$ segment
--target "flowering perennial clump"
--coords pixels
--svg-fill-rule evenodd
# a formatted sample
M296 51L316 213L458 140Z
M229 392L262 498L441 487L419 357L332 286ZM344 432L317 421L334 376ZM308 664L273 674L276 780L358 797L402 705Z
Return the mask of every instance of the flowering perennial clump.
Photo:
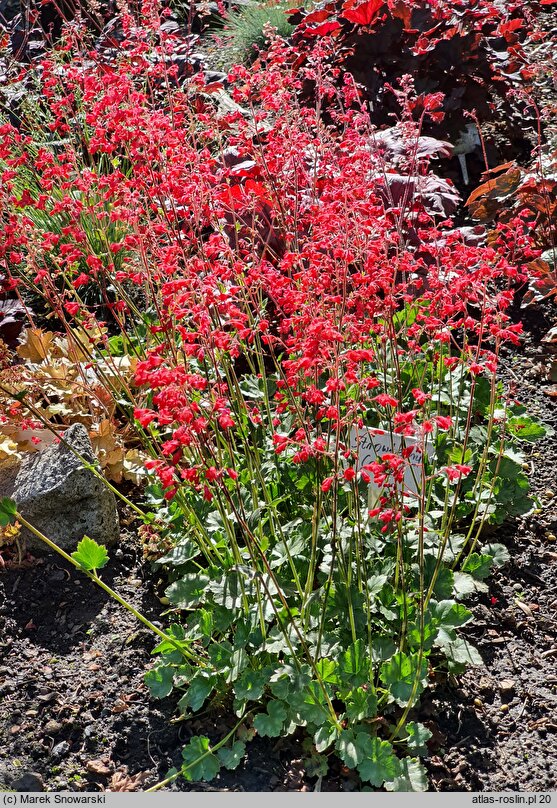
M423 123L443 119L441 94L418 97L407 75L395 91L402 113L393 128L374 130L353 79L333 65L326 38L303 57L277 38L256 70L234 67L225 85L207 84L200 73L181 83L167 57L173 47L172 33L161 34L155 7L148 8L143 26L123 15L124 43L110 62L85 49L76 29L35 68L40 93L33 118L22 108L18 125L3 121L0 144L4 282L24 299L38 296L69 343L79 347L78 376L98 405L99 417L108 418L143 455L150 539L155 530L170 551L156 563L168 568L173 644L159 645L160 662L146 676L152 692L160 697L182 688L181 712L197 711L214 692L230 689L239 722L232 746L213 754L206 739L194 738L184 751L184 775L198 779L215 775L220 765L239 765L248 733L273 736L305 726L320 755L331 748L370 784L403 791L426 787L419 759L430 732L411 715L434 667L457 671L479 660L477 651L456 631L472 617L459 600L482 588L490 566L505 558L504 547L483 545L481 526L530 508L519 445L544 433L517 403L504 397L496 376L500 348L521 336L509 313L515 290L527 279L515 257L535 259L522 217L487 245L451 222L459 194L432 169L451 144L422 136ZM25 426L41 424L41 405L27 401L12 381L1 390ZM179 645L198 649L197 668L176 653ZM122 357L130 358L131 373L119 374ZM38 117L44 122L39 134L26 125ZM362 462L363 440L371 441L370 456Z

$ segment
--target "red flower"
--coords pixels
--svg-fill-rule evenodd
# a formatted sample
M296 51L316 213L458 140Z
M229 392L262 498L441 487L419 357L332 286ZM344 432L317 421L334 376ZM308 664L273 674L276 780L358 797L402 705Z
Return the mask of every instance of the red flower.
M81 286L89 284L91 279L88 275L84 273L80 273L75 279L72 284L76 289Z
M72 316L76 316L80 309L80 308L79 304L75 302L65 302L64 307L68 313Z
M448 478L451 482L455 481L467 476L471 471L471 467L461 464L456 464L450 467L445 467L443 470L446 474Z
M157 415L153 410L139 408L135 408L134 413L134 418L139 421L142 427L146 427L153 421L157 419Z
M421 390L417 388L412 388L412 394L418 405L424 405L427 400L431 399L431 395L426 393Z
M223 412L218 416L218 420L219 426L223 429L233 428L236 424L228 412Z
M397 407L398 403L398 400L392 396L386 393L382 393L374 397L373 400L377 402L380 406L385 407Z

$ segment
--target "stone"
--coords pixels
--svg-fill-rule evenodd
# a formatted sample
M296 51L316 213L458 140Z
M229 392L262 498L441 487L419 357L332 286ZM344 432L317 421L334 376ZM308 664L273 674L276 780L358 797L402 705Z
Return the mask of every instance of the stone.
M46 735L55 735L59 733L63 729L63 725L59 722L53 719L51 719L45 724L43 730Z
M494 692L493 681L489 677L485 676L481 676L478 681L478 690L484 694L486 698L493 696Z
M117 541L119 536L119 523L114 494L107 488L103 481L86 468L70 447L88 463L92 464L96 462L87 430L82 424L75 423L64 432L64 442L51 445L37 453L26 455L19 467L10 467L0 472L0 497L6 496L15 499L20 514L46 536L66 551L73 551L77 543L86 535L100 543L110 545ZM49 548L24 527L20 534L33 554L44 554Z
M44 782L40 774L33 772L25 772L16 779L12 781L11 788L16 790L18 792L40 792L44 791Z
M51 755L52 759L57 760L62 758L69 752L70 748L70 744L66 741L62 741L54 746L51 751Z
M506 696L512 695L515 691L516 687L514 680L508 679L504 679L499 682L499 689L501 693Z

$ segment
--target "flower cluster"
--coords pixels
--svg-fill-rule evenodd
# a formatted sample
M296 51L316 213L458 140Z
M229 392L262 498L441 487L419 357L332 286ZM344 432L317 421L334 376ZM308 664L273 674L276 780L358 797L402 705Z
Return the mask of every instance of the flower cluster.
M427 378L414 377L409 389L403 380L405 369L431 360L451 374L458 367L471 377L495 371L500 342L517 339L520 330L507 316L515 286L524 279L500 240L491 246L470 244L431 197L440 192L430 161L448 145L420 137L424 116L436 114L441 98L424 99L418 121L414 121L415 95L407 76L399 93L407 112L389 136L372 128L350 76L338 91L338 72L329 69L329 47L324 40L295 72L296 52L277 40L270 49L264 70L235 69L229 77L230 91L225 110L199 75L181 85L162 57L172 46L171 34L150 45L144 32L134 31L111 66L78 55L63 64L51 57L41 63L41 81L53 142L37 146L33 137L7 123L2 126L2 200L5 211L1 256L7 276L33 283L68 329L75 323L95 336L117 328L137 357L133 403L138 426L155 440L158 454L150 463L171 498L185 485L205 495L234 478L234 448L254 428L262 428L277 452L296 464L321 461L335 470L321 485L325 493L335 475L350 483L355 477L351 467L342 472L338 457L350 458L349 433L368 423L413 439L451 427L452 419L433 406ZM263 380L261 397L244 396L242 381L249 375ZM315 104L303 104L304 86L310 82ZM379 468L367 468L361 479L384 478ZM446 471L450 480L465 472L457 466ZM401 475L408 460L400 455Z

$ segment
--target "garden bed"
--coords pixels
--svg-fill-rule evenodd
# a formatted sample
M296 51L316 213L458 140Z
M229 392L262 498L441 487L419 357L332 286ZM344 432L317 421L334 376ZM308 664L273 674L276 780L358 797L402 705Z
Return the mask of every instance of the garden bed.
M155 2L101 21L61 25L48 37L15 24L2 54L0 304L0 732L6 758L0 764L0 787L22 790L439 790L553 790L557 778L556 488L556 265L557 165L554 94L557 67L547 42L553 0L511 3L335 0L317 9L275 10L282 39L246 8L229 12L225 55L244 60L226 75L212 70L197 45L221 47L204 29L204 8L182 25ZM46 544L58 554L33 557Z

